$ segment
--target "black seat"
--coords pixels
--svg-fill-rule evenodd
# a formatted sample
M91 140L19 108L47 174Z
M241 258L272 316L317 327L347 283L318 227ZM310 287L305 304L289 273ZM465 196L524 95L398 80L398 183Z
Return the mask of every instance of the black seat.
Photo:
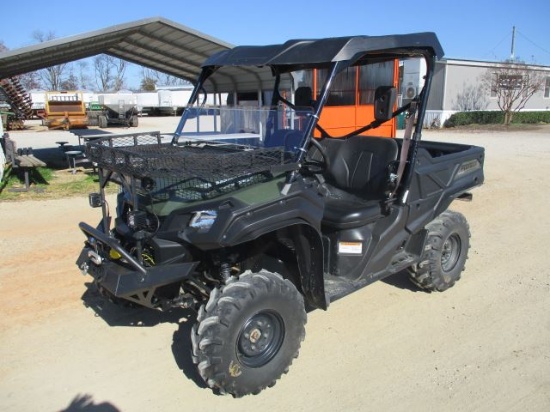
M362 226L382 215L382 206L387 197L390 170L397 160L399 148L395 139L389 138L362 136L355 136L345 139L325 139L321 142L325 147L330 160L330 169L324 173L328 194L327 192L323 224L329 226L340 229Z
M302 86L297 88L295 92L294 103L295 107L311 107L314 105L312 89L306 86Z
M370 222L382 217L381 202L376 200L368 201L331 187L326 197L322 224L337 229L346 229L363 226Z

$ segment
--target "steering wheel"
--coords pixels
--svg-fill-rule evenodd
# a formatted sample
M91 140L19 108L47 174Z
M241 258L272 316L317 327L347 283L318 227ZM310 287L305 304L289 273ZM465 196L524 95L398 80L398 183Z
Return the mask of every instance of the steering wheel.
M303 167L309 172L313 174L318 174L322 173L330 167L330 161L325 149L320 143L318 139L312 137L310 140L310 146L307 152L303 162ZM318 151L320 155L321 159L315 158L314 157Z

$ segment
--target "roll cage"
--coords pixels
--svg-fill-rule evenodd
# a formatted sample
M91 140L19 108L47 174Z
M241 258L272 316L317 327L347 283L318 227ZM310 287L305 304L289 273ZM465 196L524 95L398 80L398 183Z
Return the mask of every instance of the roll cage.
M286 76L292 76L293 71L307 69L328 69L328 74L317 98L311 102L312 112L303 133L295 161L299 164L303 162L315 130L319 131L322 137L331 137L319 123L321 113L327 101L334 78L348 68L369 63L416 57L423 57L426 62L426 70L424 86L414 100L403 105L395 110L391 109L382 116L376 116L375 120L350 133L340 137L346 138L368 131L405 112L411 120L410 135L405 137L407 144L403 147L406 151L401 157L403 202L411 176L410 165L414 164L418 142L421 138L421 132L435 61L443 56L443 50L435 34L430 32L413 34L382 36L358 36L331 38L315 40L290 40L280 45L258 46L241 46L215 54L205 61L200 75L189 102L190 106L197 103L200 91L224 92L229 93L244 89L249 90L254 83L259 91L268 79L275 77L271 106L275 107L281 102L296 110L293 103L281 95L279 88L284 83L292 84ZM181 134L185 116L184 115L175 132L175 140ZM298 171L294 171L289 176L287 182L293 181ZM227 68L223 75L217 75L221 68ZM412 133L412 122L416 118L416 127Z

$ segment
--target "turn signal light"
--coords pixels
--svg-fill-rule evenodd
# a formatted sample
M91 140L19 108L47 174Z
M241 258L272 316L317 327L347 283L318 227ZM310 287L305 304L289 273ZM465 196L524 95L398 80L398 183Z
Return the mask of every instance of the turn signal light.
M109 253L109 257L113 260L117 260L121 258L122 256L121 254L114 249L110 249Z

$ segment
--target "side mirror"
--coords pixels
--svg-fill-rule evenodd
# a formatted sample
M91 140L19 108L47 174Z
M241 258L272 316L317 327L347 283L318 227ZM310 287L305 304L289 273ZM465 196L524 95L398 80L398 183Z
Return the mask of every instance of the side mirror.
M386 121L392 118L393 110L396 101L397 95L396 88L392 86L380 86L375 89L374 110L374 116L377 121Z

